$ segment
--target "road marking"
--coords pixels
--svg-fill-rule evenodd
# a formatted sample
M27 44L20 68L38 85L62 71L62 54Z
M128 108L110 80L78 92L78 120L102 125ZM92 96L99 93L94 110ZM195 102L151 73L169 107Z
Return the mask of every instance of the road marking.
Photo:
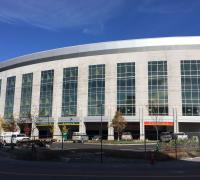
M59 177L88 177L105 178L148 178L167 178L200 178L200 174L198 175L166 175L168 176L160 175L145 175L147 176L141 175L112 175L94 174L55 174L37 173L28 173L12 172L8 172L0 171L0 175L8 175L25 176L43 176L52 177L50 176ZM100 171L99 173L101 173Z

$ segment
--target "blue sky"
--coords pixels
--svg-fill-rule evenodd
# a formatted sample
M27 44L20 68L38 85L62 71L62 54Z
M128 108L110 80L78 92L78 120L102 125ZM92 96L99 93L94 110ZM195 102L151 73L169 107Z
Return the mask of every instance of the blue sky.
M153 37L174 36L185 36L200 35L200 0L39 0L0 0L0 61L29 53L61 47L96 42L129 39Z

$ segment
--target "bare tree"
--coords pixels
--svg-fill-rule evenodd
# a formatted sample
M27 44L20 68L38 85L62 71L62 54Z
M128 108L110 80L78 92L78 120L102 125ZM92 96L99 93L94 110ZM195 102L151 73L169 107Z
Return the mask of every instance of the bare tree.
M120 137L120 132L121 134L126 127L127 125L127 123L121 112L117 111L116 112L114 118L113 117L112 122L110 126L113 127L115 132L117 132L118 136L118 142Z

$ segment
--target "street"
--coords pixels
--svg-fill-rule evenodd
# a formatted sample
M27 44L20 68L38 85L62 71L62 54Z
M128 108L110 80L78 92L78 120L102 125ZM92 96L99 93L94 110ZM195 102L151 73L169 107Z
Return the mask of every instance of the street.
M127 144L129 145L123 144L119 144L115 145L109 144L103 144L103 149L121 150L134 151L144 151L145 147L144 144ZM63 149L67 150L68 149L100 149L100 142L99 144L83 143L85 144L79 143L63 143ZM147 151L151 151L151 150L155 149L156 143L148 143L150 144L146 144L146 149ZM51 149L62 149L62 143L54 143L51 145Z
M191 159L179 161L171 161L155 162L155 164L151 164L149 161L139 160L134 160L130 163L123 160L117 163L108 162L104 162L103 164L95 162L81 163L73 163L53 161L27 161L17 160L11 159L5 155L1 151L0 156L0 179L7 179L5 180L14 179L27 179L31 180L50 179L70 179L74 180L83 179L81 180L90 179L128 179L199 179L200 177L199 167L200 163L200 158Z

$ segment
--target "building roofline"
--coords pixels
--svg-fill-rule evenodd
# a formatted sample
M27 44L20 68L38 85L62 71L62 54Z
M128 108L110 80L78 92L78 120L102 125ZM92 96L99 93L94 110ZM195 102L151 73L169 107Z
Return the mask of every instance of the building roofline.
M60 48L44 51L34 53L21 56L15 58L9 59L0 63L0 72L13 68L33 64L62 59L67 59L72 58L89 56L107 54L119 53L134 52L154 50L158 50L179 49L183 49L200 48L200 36L186 36L184 37L169 37L153 38L139 39L125 40L105 42L96 43L72 46Z

